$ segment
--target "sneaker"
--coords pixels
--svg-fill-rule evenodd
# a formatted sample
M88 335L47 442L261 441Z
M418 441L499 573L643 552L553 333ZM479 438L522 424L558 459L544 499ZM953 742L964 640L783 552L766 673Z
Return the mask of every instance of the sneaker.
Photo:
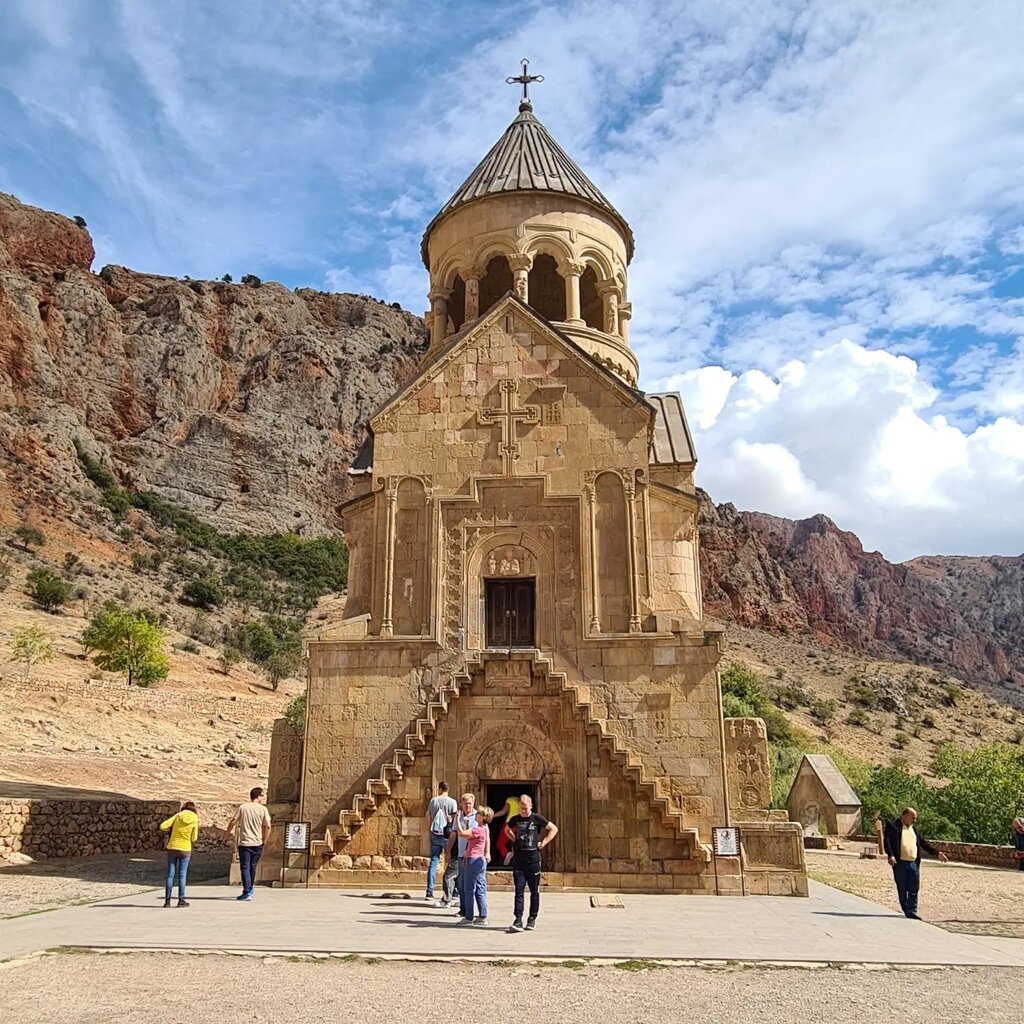
M461 917L456 922L457 925L473 925L474 923L473 919Z
M176 905L178 907L187 907L191 905L187 901L183 899L179 899Z
M247 893L237 898L241 901L252 901L254 896L250 893Z
M477 917L472 923L476 926L486 927L488 924L488 919L485 917L481 918Z
M428 893L424 895L423 900L429 902L433 902L435 898L433 893Z
M513 922L511 926L510 931L515 932L520 932L524 930L523 922L521 918L516 918Z
M451 905L450 901L443 900L436 900L434 903L434 907L442 909L447 909Z
M529 918L526 923L525 928L527 930L534 930L536 926L536 918Z
M247 899L247 894L243 892L236 897L236 901L242 901Z
M171 900L169 899L165 899L165 900L162 907L167 908L171 907Z

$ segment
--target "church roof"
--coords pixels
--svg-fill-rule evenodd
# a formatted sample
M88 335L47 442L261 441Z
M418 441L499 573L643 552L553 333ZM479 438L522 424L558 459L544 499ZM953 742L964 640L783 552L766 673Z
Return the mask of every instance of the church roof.
M660 465L695 464L697 460L694 446L681 399L677 393L647 393L646 397L655 410L656 416L651 454L653 464Z
M626 242L628 260L632 258L634 242L632 233L625 220L587 176L550 135L545 127L532 113L532 105L527 101L520 104L519 114L479 164L430 223L425 231L422 244L423 263L429 268L427 240L435 224L453 210L474 201L498 194L515 191L539 191L567 195L596 207L617 221Z

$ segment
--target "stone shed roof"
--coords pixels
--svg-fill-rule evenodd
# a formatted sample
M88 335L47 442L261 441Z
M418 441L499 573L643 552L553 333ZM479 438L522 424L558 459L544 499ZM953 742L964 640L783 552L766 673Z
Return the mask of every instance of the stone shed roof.
M537 191L562 194L576 198L609 214L618 223L626 243L627 259L632 259L634 242L631 230L625 220L587 176L558 144L532 112L532 104L525 102L520 105L519 114L479 164L429 224L423 236L422 253L424 264L429 268L427 241L436 223L450 212L468 203L498 194L516 191Z
M811 769L817 777L833 803L838 806L860 806L861 802L855 792L829 756L820 754L804 754L804 761Z
M663 465L695 464L697 460L695 450L680 396L676 393L647 393L646 397L656 411L656 417L651 456L654 464Z

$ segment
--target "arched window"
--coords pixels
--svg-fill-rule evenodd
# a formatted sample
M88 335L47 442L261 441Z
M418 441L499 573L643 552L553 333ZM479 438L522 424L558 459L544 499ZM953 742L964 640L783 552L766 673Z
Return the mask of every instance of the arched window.
M587 326L597 330L604 330L603 303L597 289L597 277L593 267L588 265L586 269L580 278L580 300L581 316Z
M459 274L453 279L451 294L448 300L448 317L453 332L460 331L465 321L465 283Z
M488 263L485 273L480 282L479 295L479 310L481 316L485 313L507 292L513 289L513 275L505 256L495 256Z
M528 289L529 305L549 321L563 322L566 318L565 281L558 273L556 260L548 254L539 254L534 258L532 267L528 276Z

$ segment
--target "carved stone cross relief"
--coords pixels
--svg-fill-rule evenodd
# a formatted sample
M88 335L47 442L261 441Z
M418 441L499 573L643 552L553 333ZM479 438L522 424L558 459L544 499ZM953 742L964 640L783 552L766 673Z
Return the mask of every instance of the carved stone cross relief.
M485 408L478 411L478 422L485 426L499 425L501 430L499 449L503 458L503 470L506 477L515 476L515 464L520 454L520 447L517 437L517 424L532 425L539 423L541 410L535 405L518 406L519 381L512 378L503 378L498 382L502 398L502 405L500 409Z

